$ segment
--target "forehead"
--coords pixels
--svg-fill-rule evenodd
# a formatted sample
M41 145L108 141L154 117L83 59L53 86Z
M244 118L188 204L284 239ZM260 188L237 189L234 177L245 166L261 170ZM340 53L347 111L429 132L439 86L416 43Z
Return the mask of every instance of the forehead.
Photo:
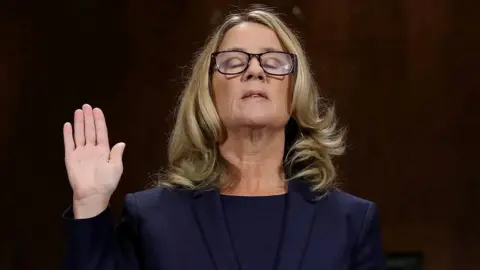
M219 47L219 50L240 49L253 53L257 52L261 52L269 50L283 50L283 47L275 32L266 26L257 23L245 22L231 28L225 35Z

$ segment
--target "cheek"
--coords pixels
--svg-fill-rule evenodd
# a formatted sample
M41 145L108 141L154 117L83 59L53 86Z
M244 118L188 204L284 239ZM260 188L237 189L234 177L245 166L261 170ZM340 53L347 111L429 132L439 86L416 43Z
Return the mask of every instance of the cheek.
M223 76L215 75L212 81L212 92L215 105L219 113L224 111L231 107L231 105L234 99L234 85L232 81L227 79Z
M291 85L289 84L287 89L286 100L288 111L290 112L292 108L293 92L293 85Z
M278 89L277 94L277 99L279 103L280 109L283 110L287 111L288 114L290 111L292 100L292 87L290 84L290 80L285 80L281 81L280 84L277 89Z

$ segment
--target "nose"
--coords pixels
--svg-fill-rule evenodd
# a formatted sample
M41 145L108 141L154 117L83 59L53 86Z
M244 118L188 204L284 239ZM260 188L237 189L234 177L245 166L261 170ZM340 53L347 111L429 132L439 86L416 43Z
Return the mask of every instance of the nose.
M262 67L261 66L258 57L252 57L252 59L251 59L247 69L244 74L244 76L245 80L258 79L262 81L265 80L265 76L266 77Z

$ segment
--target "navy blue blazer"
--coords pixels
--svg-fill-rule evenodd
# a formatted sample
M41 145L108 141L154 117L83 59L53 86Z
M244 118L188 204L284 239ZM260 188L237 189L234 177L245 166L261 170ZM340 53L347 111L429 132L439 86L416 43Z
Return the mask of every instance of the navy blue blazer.
M78 220L73 220L71 208L64 213L64 218L67 224L68 241L66 263L69 270L190 270L239 270L229 238L223 214L220 194L217 190L205 191L174 191L158 188L125 195L124 217L118 225L114 226L108 208L96 217ZM291 182L287 196L287 204L286 221L277 270L382 270L386 268L382 248L378 213L375 204L334 189L318 200L306 185Z

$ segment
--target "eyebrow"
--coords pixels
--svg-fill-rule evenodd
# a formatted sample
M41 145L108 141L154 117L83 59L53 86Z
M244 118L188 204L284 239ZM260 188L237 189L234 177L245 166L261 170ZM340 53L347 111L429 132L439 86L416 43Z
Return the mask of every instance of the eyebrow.
M271 47L263 47L265 48L261 48L262 53L263 52L270 51L283 51L283 49L278 49ZM227 51L232 50L236 50L243 51L247 52L245 51L248 51L243 48L237 47L229 47L231 48L222 49Z

